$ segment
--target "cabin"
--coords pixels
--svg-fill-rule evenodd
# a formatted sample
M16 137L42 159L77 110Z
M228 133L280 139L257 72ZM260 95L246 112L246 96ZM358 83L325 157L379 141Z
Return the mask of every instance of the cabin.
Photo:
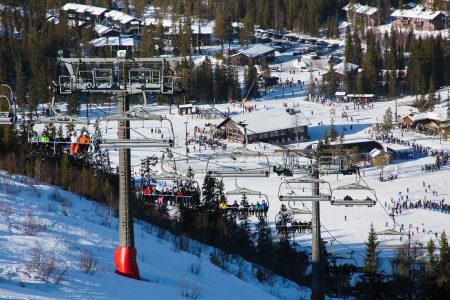
M181 115L191 115L195 113L197 113L197 109L191 104L184 104L182 105L178 105L178 114Z
M106 8L74 3L67 3L61 8L66 14L68 19L69 25L78 27L82 26L89 25L94 29L96 25L100 25L119 32L122 34L140 35L142 30L142 24L141 20L117 10L110 10ZM103 28L104 32L107 29ZM107 36L105 35L99 34L102 36Z
M411 115L406 115L401 117L399 121L399 126L403 128L415 128L421 130L423 130L435 128L439 128L440 124L445 121L445 117L439 114L432 112L425 112L423 113L419 113Z
M214 40L213 29L215 25L215 21L213 21L205 23L197 22L191 25L192 33L192 42L194 47L209 46L213 44Z
M353 102L361 105L365 105L374 102L375 96L374 94L347 94L344 98L345 101L348 102Z
M243 143L245 140L245 135L244 128L238 124L242 122L246 124L248 143L258 142L277 143L285 144L299 142L303 142L308 140L308 126L312 124L306 118L300 110L296 110L292 108L283 108L281 109L276 109L255 111L251 113L228 117L216 126L216 128L223 138L233 141Z
M231 64L244 66L249 64L252 58L255 64L259 64L263 59L267 59L267 61L273 60L275 55L275 48L270 46L260 44L255 46L239 52L231 56L230 59Z
M364 155L368 154L374 149L383 150L383 146L377 141L365 138L359 139L352 139L341 141L332 142L324 148L334 148L338 147L342 149L348 149L346 150L357 149L358 154ZM317 149L317 143L312 144L305 148L307 149Z
M439 11L433 11L427 10L424 6L418 5L412 9L397 9L391 14L392 24L396 29L409 30L426 31L430 31L441 30L445 29L447 16L443 12Z
M363 22L365 28L370 27L381 25L379 21L378 11L379 10L375 7L370 6L357 3L353 5L349 4L343 7L347 14L347 22L355 25L359 21Z
M86 5L75 3L66 3L62 8L66 15L68 19L69 25L78 27L86 24L101 24L105 19L105 15L109 10L105 8Z
M104 48L108 48L111 52L111 53L115 53L119 50L127 50L127 53L132 53L138 46L140 42L139 40L131 36L108 36L104 37L101 37L90 42L90 45L96 49Z
M370 161L373 166L378 167L385 166L389 164L391 158L390 155L382 150L377 149L373 149L373 150L369 152L369 157Z

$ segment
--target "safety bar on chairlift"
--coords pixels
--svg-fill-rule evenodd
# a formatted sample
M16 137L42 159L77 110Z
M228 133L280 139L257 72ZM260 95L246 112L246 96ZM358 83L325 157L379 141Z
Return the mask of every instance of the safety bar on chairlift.
M101 148L105 149L112 148L163 148L172 147L173 145L173 141L169 140L148 140L150 141L144 140L104 140L98 144L98 147Z
M298 201L309 202L326 201L330 201L331 197L332 196L326 195L320 195L316 196L312 195L301 196L297 195L278 195L279 201Z
M206 173L211 177L213 178L230 177L269 177L270 172L266 170L258 172L257 171L249 170L236 170L224 171L214 170L210 170Z
M331 204L337 206L372 206L376 205L376 200L346 200L341 199L337 200L331 200Z

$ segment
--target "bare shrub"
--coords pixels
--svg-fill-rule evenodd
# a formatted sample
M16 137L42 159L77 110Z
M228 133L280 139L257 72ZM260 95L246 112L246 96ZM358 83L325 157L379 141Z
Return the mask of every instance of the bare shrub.
M3 201L0 201L0 214L4 216L8 216L12 214L12 210L10 205L7 203Z
M97 264L97 260L91 250L85 250L81 252L79 264L82 271L88 274L93 275L95 272Z
M45 230L46 228L46 224L40 221L30 209L26 213L24 224L24 234L33 236L40 232Z
M4 185L6 185L5 189L8 194L14 195L18 194L18 189L16 185L7 183Z
M45 251L41 243L36 243L35 247L32 247L30 257L26 265L26 269L30 274L34 274L38 279L48 282L54 275L54 282L57 284L61 283L64 279L67 272L67 265L65 268L59 269L58 266L60 262L55 255L53 251Z
M56 190L49 195L48 194L48 199L52 201L60 204L65 207L71 207L72 205L72 200L69 198L71 197L63 196L60 191Z
M36 184L35 186L34 184L30 186L29 191L31 194L39 198L43 197L41 192L36 186Z
M52 201L53 202L49 202L47 206L47 211L50 212L55 212L57 211L57 207L56 203Z
M197 263L192 263L190 266L190 272L195 275L199 275L199 274L201 270L201 265L198 261Z
M187 252L190 246L190 243L188 239L181 237L177 236L173 236L172 242L174 247L173 250L176 252L181 252L179 251Z
M95 211L97 216L101 217L100 224L102 226L106 227L111 228L112 221L113 217L113 212L112 208L97 204L96 207Z
M184 278L180 280L180 291L182 296L187 298L194 299L199 299L201 296L201 287L195 283L189 281Z

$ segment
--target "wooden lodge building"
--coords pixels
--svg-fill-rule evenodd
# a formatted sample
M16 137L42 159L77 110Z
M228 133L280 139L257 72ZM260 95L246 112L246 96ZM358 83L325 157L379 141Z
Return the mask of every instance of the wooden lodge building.
M252 58L255 64L259 64L265 57L269 61L273 60L275 55L275 48L265 45L257 45L247 49L235 54L230 57L231 64L244 66L249 64Z
M378 8L374 7L357 3L353 7L349 4L343 7L347 14L347 22L352 24L359 20L363 22L365 28L370 27L381 25L379 21Z
M445 29L445 25L447 16L443 12L439 11L433 11L429 10L423 6L418 5L414 8L410 9L398 9L394 11L391 15L392 21L392 25L397 29L409 30L428 31L432 31Z
M284 108L282 109L276 109L256 111L251 113L228 117L219 124L216 127L223 137L236 142L245 142L245 136L244 128L238 124L242 122L246 124L248 140L249 143L256 142L262 142L287 144L297 142L297 136L300 143L308 140L308 127L311 123L300 111L292 108Z

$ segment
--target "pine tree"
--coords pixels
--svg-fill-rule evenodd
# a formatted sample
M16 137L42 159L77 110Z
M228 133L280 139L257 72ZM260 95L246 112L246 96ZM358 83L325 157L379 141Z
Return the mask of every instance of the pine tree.
M328 96L334 96L338 88L339 82L338 83L339 80L334 68L334 64L332 60L330 60L329 63L328 68L327 81L325 91Z
M224 47L224 42L226 41L230 41L232 33L231 21L224 6L224 8L223 9L218 11L216 15L215 21L214 32L218 39L220 40L221 44L221 53L223 53Z
M447 237L445 231L443 231L440 236L439 243L440 248L439 251L439 272L441 276L441 281L445 284L443 285L447 285L447 290L450 283L450 246L449 246Z
M325 146L328 146L330 142L328 134L328 132L325 128L323 135L323 142Z
M254 40L254 25L253 20L250 14L248 13L245 17L243 21L243 25L241 29L240 28L239 39L239 43L242 45L248 44L253 42Z
M377 248L379 244L377 236L372 222L370 229L367 242L365 242L366 246L366 254L364 260L364 272L368 275L372 277L376 276L379 270L381 264L379 258L379 252Z
M141 38L141 44L139 45L138 52L140 57L153 57L156 55L155 42L154 36L153 34L153 30L145 28L144 27L143 32Z
M350 26L347 26L346 30L345 41L344 59L345 63L356 63L354 60L354 53L355 53Z
M392 111L390 107L389 106L385 112L383 119L383 128L384 132L388 133L389 132L393 129L393 116Z
M259 88L258 75L256 67L255 67L253 59L250 59L250 61L245 71L244 75L245 89L247 97L248 98L257 98L260 96L259 92Z
M161 54L164 52L164 40L165 38L164 27L161 20L160 19L158 23L156 26L155 36L156 38L157 44L156 42L158 53Z
M204 180L202 188L202 192L203 202L206 208L211 211L217 211L218 209L218 201L216 204L216 186L217 184L216 179L211 177L207 174L204 179Z
M335 142L337 139L337 134L336 129L334 123L331 123L330 130L330 140L331 142Z
M435 256L436 247L434 242L431 238L430 240L427 244L427 251L428 257L427 266L427 270L428 276L433 277L435 276L437 267L436 254Z

